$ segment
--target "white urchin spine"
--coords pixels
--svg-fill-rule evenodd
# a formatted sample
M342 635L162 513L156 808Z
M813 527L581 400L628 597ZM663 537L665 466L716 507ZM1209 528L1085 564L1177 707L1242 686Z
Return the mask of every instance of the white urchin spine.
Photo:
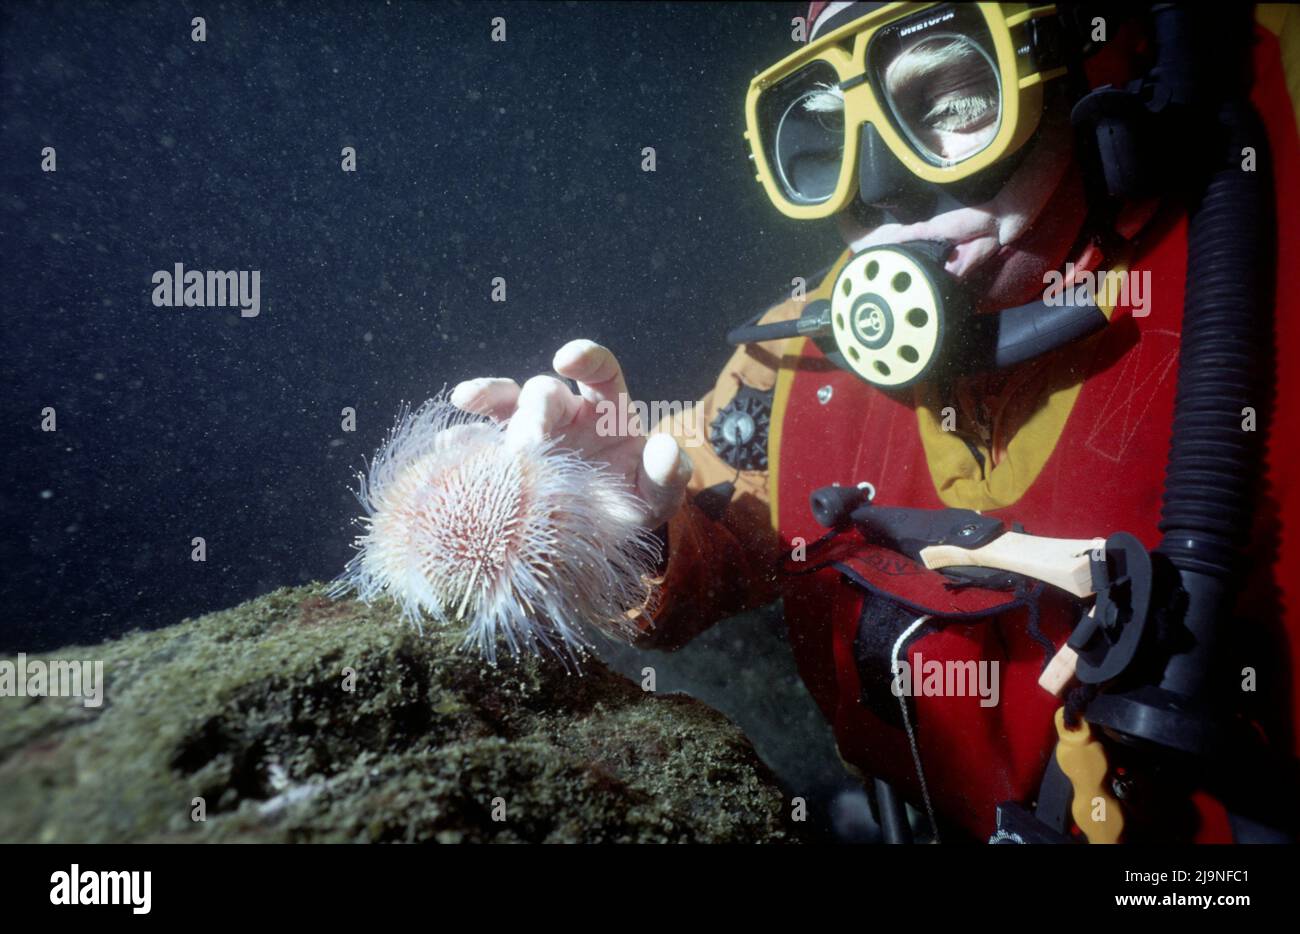
M353 589L364 603L388 593L418 627L426 616L441 626L464 626L466 642L494 662L498 637L515 653L545 649L575 659L589 646L587 628L628 639L639 631L625 611L645 604L650 596L649 577L658 558L658 543L638 524L638 502L619 477L548 441L508 446L502 426L460 411L440 396L414 410L404 408L366 474L361 474L358 495L365 509L356 554L330 592L336 596Z

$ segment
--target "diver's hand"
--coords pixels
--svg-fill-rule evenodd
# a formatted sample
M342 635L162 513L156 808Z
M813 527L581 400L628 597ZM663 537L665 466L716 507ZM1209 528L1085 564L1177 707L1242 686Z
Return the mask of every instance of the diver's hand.
M577 339L562 346L552 359L555 372L578 383L579 394L574 394L562 380L541 374L530 379L521 387L512 379L484 378L458 383L449 400L463 410L507 421L506 436L517 441L553 439L590 461L604 462L627 482L645 504L642 524L649 529L658 529L680 507L693 467L673 437L662 434L647 438L645 432L654 426L639 426L619 363L608 349L589 340ZM611 419L600 417L610 405L628 410L626 416L613 419L614 425L629 427L626 433L608 433L597 430Z

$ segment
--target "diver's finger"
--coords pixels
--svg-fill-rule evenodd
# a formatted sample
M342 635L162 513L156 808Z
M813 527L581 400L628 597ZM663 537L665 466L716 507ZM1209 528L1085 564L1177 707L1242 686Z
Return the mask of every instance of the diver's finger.
M642 462L637 481L637 492L649 507L650 515L647 525L655 529L670 517L681 504L685 490L693 471L692 462L670 434L656 434L649 438L642 453Z
M582 397L595 406L606 400L620 406L629 406L626 383L622 369L612 352L601 345L586 339L578 339L569 342L559 349L553 359L553 366L556 372L562 376L576 381Z
M506 429L507 439L515 443L522 443L542 441L554 434L559 434L572 422L581 409L582 401L564 382L551 376L539 375L528 380L520 390L517 407Z
M521 390L515 380L503 378L479 378L462 382L454 387L449 398L451 404L469 413L485 415L498 421L506 420L514 413Z

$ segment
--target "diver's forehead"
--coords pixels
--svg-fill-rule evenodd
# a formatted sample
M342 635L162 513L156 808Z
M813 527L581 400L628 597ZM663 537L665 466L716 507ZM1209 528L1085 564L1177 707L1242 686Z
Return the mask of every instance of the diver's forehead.
M833 2L817 1L810 4L808 16L810 26L808 42L841 27L847 23L887 6L885 2L866 2L866 0L837 0Z

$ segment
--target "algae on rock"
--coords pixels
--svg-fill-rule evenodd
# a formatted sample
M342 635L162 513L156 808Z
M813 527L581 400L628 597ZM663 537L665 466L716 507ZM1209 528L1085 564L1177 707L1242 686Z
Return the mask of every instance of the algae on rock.
M42 657L104 660L104 703L87 709L78 698L0 697L0 841L64 842L153 841L627 841L764 842L790 839L782 793L735 725L689 697L651 695L590 657L581 675L568 674L555 658L506 659L496 669L457 649L457 636L430 630L420 637L391 606L329 600L322 585L282 589L233 609L89 648L65 649Z

